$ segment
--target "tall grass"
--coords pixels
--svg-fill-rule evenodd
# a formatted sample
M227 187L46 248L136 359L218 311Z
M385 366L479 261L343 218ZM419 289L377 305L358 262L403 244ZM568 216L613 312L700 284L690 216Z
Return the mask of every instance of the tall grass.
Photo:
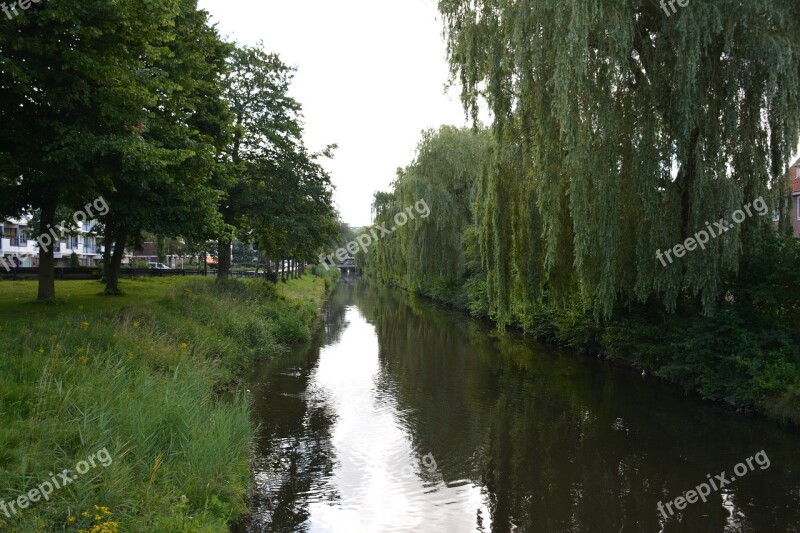
M249 482L248 453L253 434L246 395L235 376L252 359L278 356L291 344L307 341L317 309L311 299L289 300L278 295L274 286L259 281L233 282L219 286L205 279L175 286L162 297L114 310L73 309L56 318L28 322L20 329L6 327L0 331L0 501L11 501L62 471L106 447L114 461L106 468L98 466L52 495L50 501L38 501L9 519L0 510L0 531L36 531L229 531L229 523L246 511L245 497ZM310 287L323 292L323 280L314 280Z

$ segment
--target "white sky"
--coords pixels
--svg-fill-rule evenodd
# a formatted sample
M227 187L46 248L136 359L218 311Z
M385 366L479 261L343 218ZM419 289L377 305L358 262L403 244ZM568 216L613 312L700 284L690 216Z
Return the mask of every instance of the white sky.
M291 93L304 107L307 146L315 152L328 144L339 144L335 159L325 163L336 186L335 200L344 221L353 226L370 224L370 207L374 191L388 190L398 168L410 164L422 130L446 124L466 125L456 88L444 94L448 73L442 29L435 0L405 0L392 2L365 0L199 0L200 7L210 12L222 36L242 44L253 45L262 40L268 52L278 53L284 62L297 68Z

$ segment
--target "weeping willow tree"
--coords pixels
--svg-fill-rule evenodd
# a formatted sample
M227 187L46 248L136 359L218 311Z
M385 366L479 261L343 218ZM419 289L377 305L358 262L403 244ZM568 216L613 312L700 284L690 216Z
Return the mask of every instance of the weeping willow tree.
M472 212L476 186L486 157L490 138L487 132L445 126L437 130L424 131L414 162L399 171L391 193L376 193L372 208L376 225L394 229L391 235L386 235L370 250L368 270L387 282L420 292L443 291L460 287L470 274L465 253L464 239L466 230L473 222ZM414 205L414 217L405 224L399 225L396 216ZM431 210L428 217L415 209L423 203Z
M656 259L656 251L668 249L761 196L765 198L785 170L800 137L800 6L797 0L693 0L674 14L655 0L440 0L453 79L461 84L464 107L476 118L482 101L493 114L494 149L476 194L475 229L487 275L488 298L498 322L507 323L517 308L534 305L544 297L569 298L599 315L609 316L618 306L657 299L672 311L681 298L692 297L710 314L723 293L723 276L738 269L740 255L755 246L771 217L754 217L709 243L705 251L691 253L665 267Z

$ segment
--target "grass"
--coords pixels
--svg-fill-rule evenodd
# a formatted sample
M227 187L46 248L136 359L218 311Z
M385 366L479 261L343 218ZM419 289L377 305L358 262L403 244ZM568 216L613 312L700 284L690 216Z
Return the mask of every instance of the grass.
M95 533L125 531L229 531L229 524L246 511L245 497L250 481L248 454L253 438L248 401L236 375L254 359L278 356L294 344L306 341L326 291L327 281L309 276L276 286L258 281L234 281L219 287L210 279L153 279L124 281L125 297L101 297L102 285L95 281L57 282L57 304L35 305L36 282L0 282L0 502L11 502L50 479L105 448L113 460L107 467L96 466L65 487L55 491L48 501L38 501L8 518L0 509L0 531L90 531Z
M93 312L119 309L138 301L144 303L151 302L165 295L168 290L183 282L186 278L168 278L140 278L122 281L123 288L130 293L128 297L112 298L102 296L104 285L96 280L76 281L56 281L56 291L57 299L54 303L40 304L35 302L38 289L37 282L29 280L21 281L0 281L0 324L15 324L56 318L70 311L87 310Z

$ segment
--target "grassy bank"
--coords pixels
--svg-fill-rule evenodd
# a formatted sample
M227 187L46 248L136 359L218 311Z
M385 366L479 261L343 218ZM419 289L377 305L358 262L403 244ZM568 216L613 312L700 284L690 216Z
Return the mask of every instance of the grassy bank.
M258 281L234 282L220 288L211 279L154 279L125 281L123 297L99 297L102 287L98 282L59 282L60 303L46 305L32 304L36 291L34 282L0 282L0 502L5 502L9 518L0 504L0 531L46 531L228 531L228 523L246 511L245 498L249 482L248 452L252 437L248 405L238 385L238 372L253 359L278 356L292 345L308 339L326 289L326 280L310 276L277 286ZM46 500L40 496L49 489L45 482L54 487ZM70 483L58 476L66 470Z

